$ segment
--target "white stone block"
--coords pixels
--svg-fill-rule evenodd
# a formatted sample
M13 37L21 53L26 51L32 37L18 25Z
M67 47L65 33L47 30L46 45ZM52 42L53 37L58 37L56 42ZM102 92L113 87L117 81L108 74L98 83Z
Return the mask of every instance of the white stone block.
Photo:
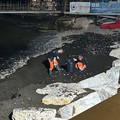
M78 85L79 83L80 88L92 88L90 89L95 88L99 88L100 87L108 84L112 82L111 81L105 73L101 73L93 77L91 77L89 78L79 82Z
M92 93L76 101L71 103L71 104L65 106L59 109L58 112L61 117L62 118L69 119L75 116L76 115L81 113L97 104L101 102L101 100L97 92L93 92L95 93Z
M24 109L24 110L20 108L17 108L13 110L12 120L48 120L50 118L55 118L56 114L56 110L54 109L40 108L38 110L34 108L28 109Z
M120 58L120 48L115 48L117 49L113 49L110 53L109 55L113 57Z
M65 105L70 103L73 99L77 97L77 95L81 94L87 91L84 91L86 90L80 88L79 85L78 85L75 83L52 83L54 84L47 85L45 88L41 89L37 89L36 92L40 94L49 94L47 95L42 99L42 103L49 105L49 104L60 105Z

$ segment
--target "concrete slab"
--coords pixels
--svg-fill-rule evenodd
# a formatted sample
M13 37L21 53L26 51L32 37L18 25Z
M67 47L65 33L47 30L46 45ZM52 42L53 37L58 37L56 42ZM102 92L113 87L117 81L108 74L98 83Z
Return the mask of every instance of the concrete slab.
M119 120L120 118L120 93L118 93L118 94L108 99L92 108L86 111L71 119L72 120Z

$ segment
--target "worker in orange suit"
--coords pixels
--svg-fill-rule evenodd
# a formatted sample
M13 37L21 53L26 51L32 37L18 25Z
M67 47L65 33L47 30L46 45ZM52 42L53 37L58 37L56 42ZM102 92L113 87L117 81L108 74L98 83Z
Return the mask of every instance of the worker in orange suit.
M78 61L77 62L75 65L75 67L81 71L83 71L86 67L82 62Z
M74 58L74 61L76 61L75 67L81 71L85 70L87 68L86 64L87 64L86 58L81 55L79 55L78 58L78 60Z
M61 49L57 51L53 51L52 53L53 54L48 57L49 65L49 74L52 75L52 72L54 68L59 71L61 70L59 66L57 58L58 60L59 58L59 54L62 53L63 53L63 49Z

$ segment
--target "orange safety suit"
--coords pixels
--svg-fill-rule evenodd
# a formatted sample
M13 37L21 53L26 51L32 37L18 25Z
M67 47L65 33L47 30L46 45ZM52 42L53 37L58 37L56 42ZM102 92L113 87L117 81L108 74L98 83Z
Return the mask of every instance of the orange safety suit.
M86 64L85 66L82 62L77 62L75 65L76 68L79 69L85 69L86 68Z
M50 65L49 70L53 70L55 65L57 66L58 65L58 61L55 59L51 60L49 57L48 60Z
M53 61L52 62L50 58L48 58L49 64L50 65L49 70L53 70L54 66Z

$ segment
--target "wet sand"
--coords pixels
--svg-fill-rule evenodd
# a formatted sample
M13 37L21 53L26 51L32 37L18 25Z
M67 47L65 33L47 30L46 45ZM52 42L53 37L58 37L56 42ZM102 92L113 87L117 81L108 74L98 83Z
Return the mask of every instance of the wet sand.
M48 70L47 65L48 67L47 56L48 54L43 55L36 58L33 58L29 60L27 65L22 68L17 70L14 74L11 75L4 81L0 83L0 96L1 94L0 101L0 119L3 120L9 120L11 117L11 113L14 108L18 108L37 107L45 107L41 102L43 96L39 95L35 92L37 88L43 87L47 84L49 84L55 82L78 82L87 78L95 75L99 73L104 72L109 69L111 68L112 62L115 58L113 58L108 55L110 51L109 45L110 46L111 45L114 40L113 40L112 36L106 36L97 34L97 35L92 33L88 33L82 36L80 35L67 37L62 39L74 39L75 41L71 44L66 44L63 46L64 52L60 57L61 58L59 62L59 63L61 67L65 65L67 58L68 60L68 55L73 55L76 57L77 55L82 53L87 59L88 61L88 66L86 70L82 73L80 73L77 71L73 74L69 74L64 70L60 72L54 71L52 76L48 75ZM62 106L50 106L52 105L46 107L55 107L58 108ZM91 48L95 48L92 51L91 50L90 52Z

